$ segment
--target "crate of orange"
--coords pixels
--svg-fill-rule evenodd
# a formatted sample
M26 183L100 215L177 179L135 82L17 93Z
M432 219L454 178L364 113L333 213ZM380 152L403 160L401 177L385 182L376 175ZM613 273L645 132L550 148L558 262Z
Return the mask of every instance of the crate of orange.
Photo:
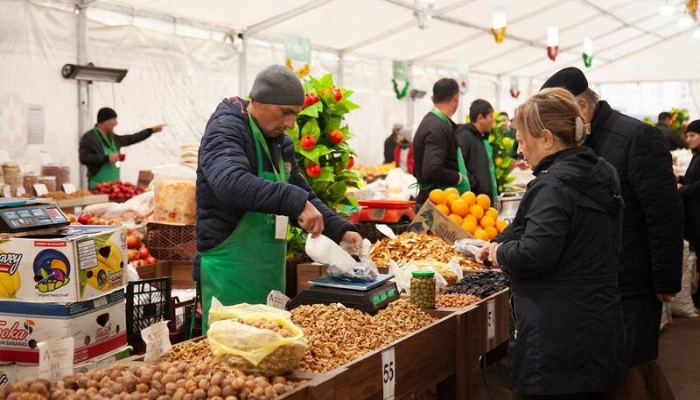
M426 232L434 234L452 245L456 240L473 237L484 240L489 241L505 228L506 222L499 218L498 210L491 206L491 199L486 195L482 194L476 195L470 191L460 194L455 188L433 189L429 195L429 200L424 203L409 227L410 231Z

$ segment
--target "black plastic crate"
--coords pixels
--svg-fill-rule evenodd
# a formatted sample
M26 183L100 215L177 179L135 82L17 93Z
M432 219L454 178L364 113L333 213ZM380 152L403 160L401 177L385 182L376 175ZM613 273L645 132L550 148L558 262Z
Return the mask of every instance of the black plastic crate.
M371 243L373 243L386 237L376 228L376 223L370 222L361 222L356 224L358 232L363 238L367 238ZM401 223L397 224L387 224L397 236L405 232L410 224L408 223Z
M171 317L171 277L160 277L129 282L126 289L126 309L127 341L134 349L134 354L142 354L145 350L145 344L141 337L141 331L157 322L167 320Z

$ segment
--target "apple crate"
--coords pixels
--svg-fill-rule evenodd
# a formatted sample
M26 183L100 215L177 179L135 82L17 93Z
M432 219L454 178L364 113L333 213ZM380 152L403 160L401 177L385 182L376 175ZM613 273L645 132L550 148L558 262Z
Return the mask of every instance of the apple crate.
M188 261L193 260L197 252L196 247L196 234L195 225L187 224L174 224L150 222L147 225L147 246L154 257L160 260L173 260Z

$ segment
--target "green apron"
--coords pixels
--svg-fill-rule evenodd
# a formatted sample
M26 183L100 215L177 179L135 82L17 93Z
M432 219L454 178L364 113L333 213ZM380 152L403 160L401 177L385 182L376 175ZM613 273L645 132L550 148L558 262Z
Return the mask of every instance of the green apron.
M468 177L468 173L461 149L460 147L457 147L456 153L457 165L457 169L462 177L460 184L455 186L455 187L459 192L461 194L471 190L470 183ZM433 108L430 112L437 116L441 120L451 125L448 117L437 108ZM432 184L420 184L420 189L429 189L435 185ZM437 188L442 189L446 188L446 186L436 186Z
M242 303L265 304L268 293L272 290L285 291L286 239L275 239L276 215L246 211L238 225L227 239L215 248L200 254L201 260L201 295L203 320L201 333L206 334L208 327L208 312L211 305L212 297L216 297L223 305L232 305ZM281 154L277 168L271 158L268 147L261 132L249 113L249 123L255 142L258 167L258 176L272 182L287 182ZM263 172L262 149L272 163L274 172Z
M98 173L89 179L89 188L92 189L98 183L114 181L120 179L120 168L108 161L109 162L103 163ZM109 141L95 128L93 128L93 132L97 137L103 149L103 154L108 156L110 154L119 152L114 140Z
M492 186L492 196L494 207L497 203L498 199L498 191L496 179L495 174L495 166L493 160L493 148L489 142L488 144L488 137L482 138L482 142L486 151L488 157L490 177Z

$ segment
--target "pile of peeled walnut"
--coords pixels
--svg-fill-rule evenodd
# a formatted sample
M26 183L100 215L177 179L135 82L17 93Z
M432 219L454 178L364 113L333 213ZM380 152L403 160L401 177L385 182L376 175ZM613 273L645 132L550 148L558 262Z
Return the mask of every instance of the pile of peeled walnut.
M134 399L163 399L180 400L191 399L266 400L273 399L291 390L307 381L290 381L283 377L266 378L261 376L247 375L239 371L219 367L215 364L201 362L192 364L183 361L148 364L134 368L128 368L120 363L107 368L88 371L84 373L63 377L57 382L52 383L44 379L28 379L16 384L9 383L0 387L0 400L25 399Z

